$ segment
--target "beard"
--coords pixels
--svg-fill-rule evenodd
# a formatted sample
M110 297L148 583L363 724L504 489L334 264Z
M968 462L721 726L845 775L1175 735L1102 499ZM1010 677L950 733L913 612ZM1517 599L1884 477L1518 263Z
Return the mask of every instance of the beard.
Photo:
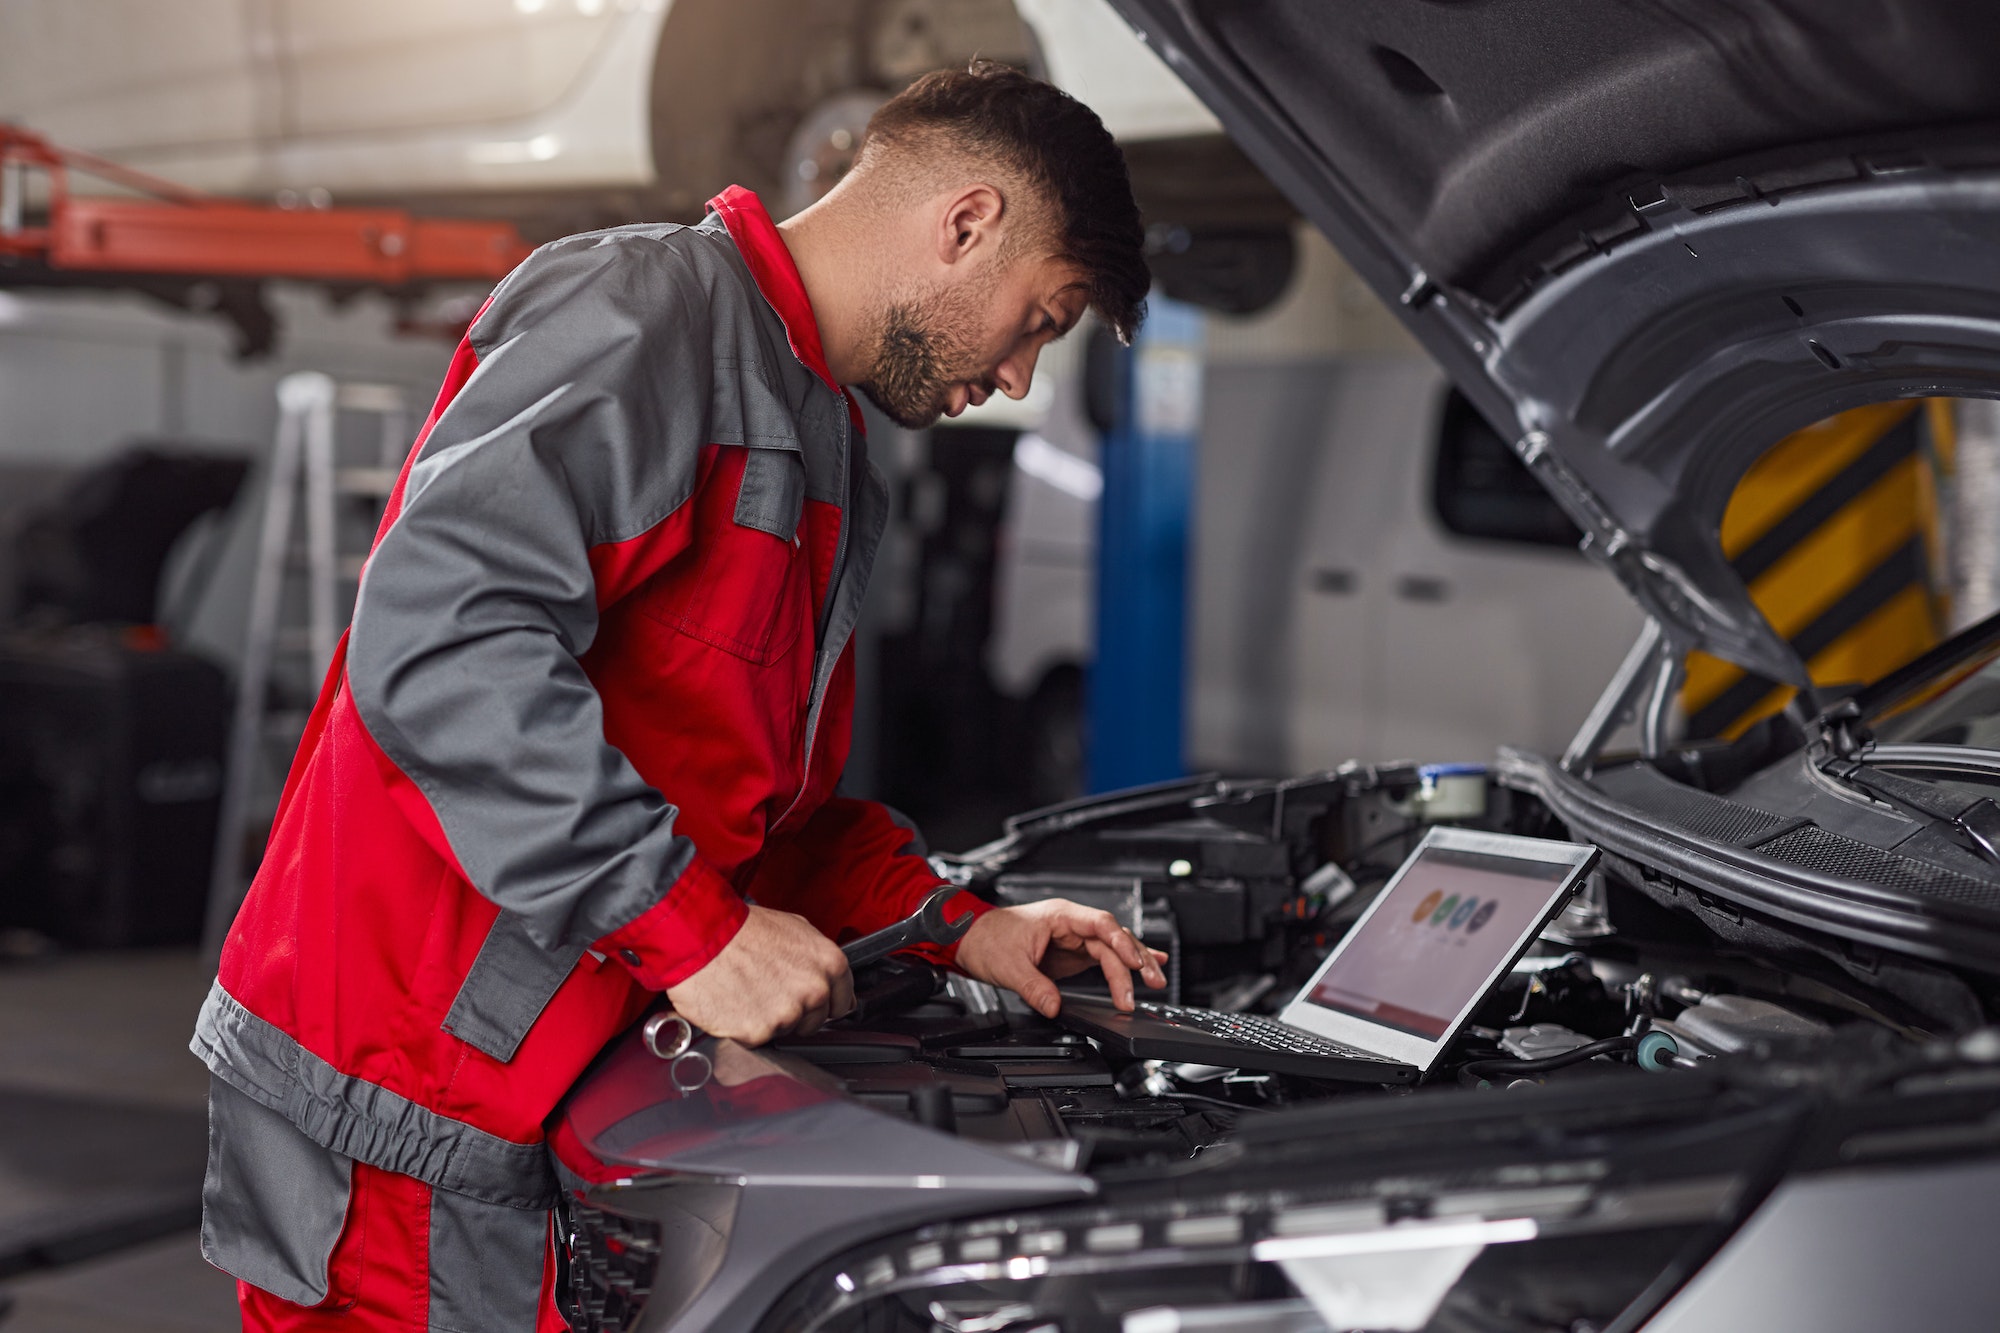
M990 394L994 388L990 374L977 368L976 352L959 330L977 326L994 284L988 283L976 287L934 290L925 299L894 303L886 310L870 377L856 385L890 420L907 429L923 429L935 423L946 411L953 387L967 383L979 385Z

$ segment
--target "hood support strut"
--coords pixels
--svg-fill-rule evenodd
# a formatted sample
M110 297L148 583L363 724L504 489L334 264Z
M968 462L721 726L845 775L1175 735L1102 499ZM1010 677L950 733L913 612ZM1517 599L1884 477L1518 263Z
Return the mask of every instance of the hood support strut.
M1592 708L1562 757L1560 768L1569 773L1588 773L1613 734L1636 718L1643 697L1645 710L1640 718L1641 755L1647 759L1657 757L1665 748L1672 703L1684 678L1686 650L1667 633L1658 619L1649 618L1611 681Z

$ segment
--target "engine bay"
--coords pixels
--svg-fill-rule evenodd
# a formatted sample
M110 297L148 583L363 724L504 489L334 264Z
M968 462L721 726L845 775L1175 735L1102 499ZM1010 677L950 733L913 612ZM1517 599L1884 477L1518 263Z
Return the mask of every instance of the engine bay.
M1566 832L1534 798L1495 784L1477 767L1356 766L1291 782L1246 784L1199 778L1020 816L997 843L935 862L956 881L1006 905L1059 895L1109 909L1170 957L1167 990L1139 997L1243 1014L1274 1014L1361 915L1428 829L1442 823L1560 839ZM1494 1089L1617 1077L1670 1078L1721 1057L1803 1051L1848 1035L1909 1044L1967 1029L1862 983L1801 938L1778 950L1716 930L1745 923L1713 902L1689 901L1633 864L1608 859L1479 1006L1425 1082ZM1416 1089L1127 1057L1037 1015L1009 995L921 964L892 960L858 977L858 1012L812 1037L779 1042L778 1049L836 1078L850 1096L878 1111L1105 1179L1200 1158L1259 1117L1298 1106L1406 1096ZM1102 994L1103 982L1086 974L1065 987Z
M605 1331L744 1318L773 1333L931 1333L975 1328L1130 1333L1172 1313L1176 1327L1318 1330L1358 1291L1368 1320L1420 1290L1430 1314L1396 1316L1441 1333L1533 1333L1626 1326L1677 1290L1767 1200L1840 1187L1858 1163L1931 1189L1923 1173L2000 1143L2000 1059L1983 978L1755 912L1607 848L1585 881L1476 1005L1420 1081L1386 1085L1133 1057L1038 1014L994 988L900 956L857 970L857 1010L815 1033L755 1050L715 1041L674 1060L628 1033L573 1092L553 1143L569 1174L568 1249L576 1326ZM1163 1001L1244 1015L1277 1013L1370 907L1429 829L1443 825L1563 841L1573 832L1535 793L1480 769L1355 765L1300 780L1242 784L1201 777L1017 817L994 844L932 862L946 878L1003 904L1059 895L1106 908L1172 957ZM1396 1267L1342 1268L1369 1247L1442 1247L1462 1232L1471 1239L1457 1261L1413 1286ZM776 1300L758 1275L779 1259L795 1277Z

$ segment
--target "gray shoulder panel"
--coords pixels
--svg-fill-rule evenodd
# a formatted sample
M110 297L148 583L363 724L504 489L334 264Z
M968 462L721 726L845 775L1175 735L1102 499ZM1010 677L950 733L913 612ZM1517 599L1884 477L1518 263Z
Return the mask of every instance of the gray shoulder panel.
M747 271L729 239L698 228L639 226L573 236L544 246L504 280L470 335L480 366L437 423L410 481L416 492L435 459L467 441L486 440L536 408L540 428L570 428L556 446L596 445L588 457L567 453L570 487L591 546L642 534L676 508L690 493L698 449L708 443L800 448L787 367L796 365L778 327L775 341ZM545 400L559 390L567 400L560 406Z
M703 230L653 227L588 234L544 246L503 283L472 334L481 364L439 419L410 475L402 511L371 557L356 605L347 681L360 716L384 752L424 793L472 884L516 918L532 941L554 951L604 936L656 904L693 852L673 831L677 811L603 737L602 705L578 662L598 629L591 548L643 535L687 501L705 444L739 442L779 454L800 450L782 358L730 242ZM789 477L765 487L755 516L774 524L792 507Z

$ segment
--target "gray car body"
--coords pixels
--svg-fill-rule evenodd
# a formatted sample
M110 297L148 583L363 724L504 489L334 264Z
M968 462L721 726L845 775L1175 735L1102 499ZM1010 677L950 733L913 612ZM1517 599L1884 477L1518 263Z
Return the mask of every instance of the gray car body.
M1738 0L1587 5L1525 0L1451 10L1397 0L1351 5L1231 5L1192 0L1113 0L1283 191L1318 225L1533 468L1586 534L1587 550L1613 572L1680 650L1699 648L1778 680L1808 684L1801 660L1757 610L1718 548L1719 519L1738 478L1781 435L1844 408L1901 396L1990 395L2000 390L2000 181L1989 137L1959 129L2000 114L2000 94L1984 72L1997 44L1992 14L1945 0L1888 5L1859 0L1800 7Z

